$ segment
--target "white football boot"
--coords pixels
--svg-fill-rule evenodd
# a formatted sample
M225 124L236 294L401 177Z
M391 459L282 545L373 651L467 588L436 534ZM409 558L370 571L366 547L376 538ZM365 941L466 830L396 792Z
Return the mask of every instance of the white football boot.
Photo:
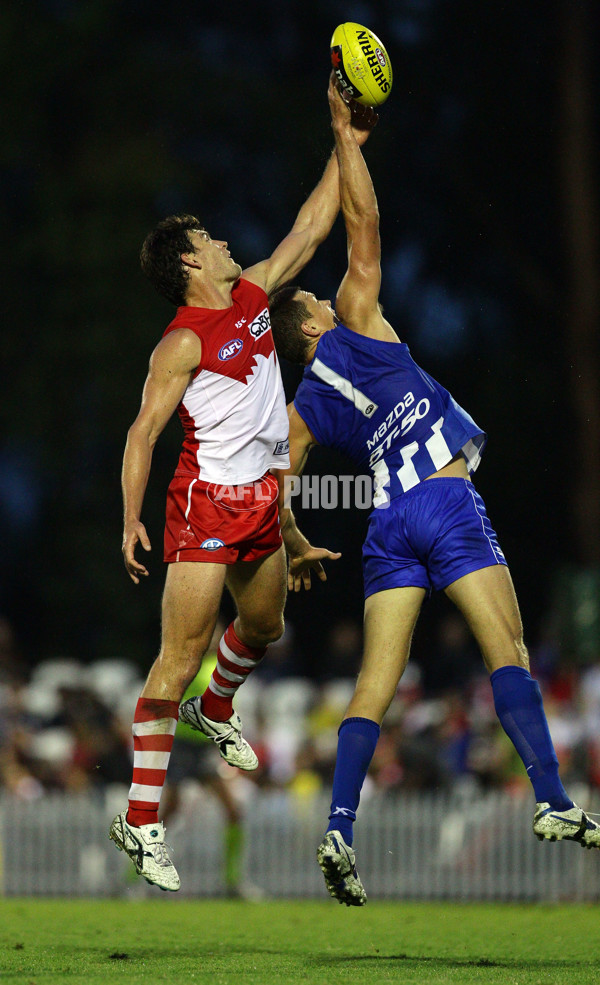
M577 841L585 848L600 848L600 826L589 818L582 809L576 805L565 811L553 810L548 802L536 803L536 809L533 822L533 830L539 840L545 839L550 841L571 840Z
M209 719L202 713L200 696L195 696L182 703L179 708L179 719L194 729L199 731L215 742L223 759L229 764L245 771L252 771L258 768L258 759L254 751L241 734L242 725L240 717L235 713L225 722L217 722Z
M363 906L367 901L367 896L357 872L355 862L355 851L347 845L339 831L334 830L327 833L317 850L317 860L323 872L327 889L330 895L341 903L351 906Z
M165 830L162 822L147 824L136 827L129 824L126 819L127 812L123 811L113 820L109 832L109 837L120 851L125 851L133 863L137 872L145 878L148 883L153 884L166 891L177 891L180 887L180 880L174 865L169 856L165 842Z

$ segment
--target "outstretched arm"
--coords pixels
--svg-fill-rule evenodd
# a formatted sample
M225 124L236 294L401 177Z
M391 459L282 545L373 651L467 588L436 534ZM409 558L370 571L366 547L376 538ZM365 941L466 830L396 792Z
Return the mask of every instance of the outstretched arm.
M320 243L324 241L330 232L340 207L340 190L338 157L334 150L328 162L321 179L301 208L290 232L276 248L271 257L245 270L241 276L261 287L268 293L287 281L293 280L311 259ZM364 143L377 120L376 114L355 103L348 125L360 144Z
M350 106L331 80L328 94L340 173L341 206L347 233L348 253L348 269L341 283L336 299L336 310L343 323L356 332L387 341L397 341L397 337L381 313L378 299L381 285L381 253L378 205L372 181L361 150L352 131Z
M290 426L289 440L290 444L290 468L286 470L278 470L280 519L282 535L289 559L288 578L288 590L300 591L303 585L307 591L311 586L311 569L313 569L320 580L325 581L327 577L321 562L325 559L337 560L341 555L322 548L314 548L297 527L295 518L290 505L295 483L299 481L311 448L315 443L314 438L292 402L288 407L288 414Z

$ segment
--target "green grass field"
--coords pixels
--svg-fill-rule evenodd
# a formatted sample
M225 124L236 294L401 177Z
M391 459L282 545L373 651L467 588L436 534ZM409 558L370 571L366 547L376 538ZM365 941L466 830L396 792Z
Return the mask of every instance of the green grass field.
M558 906L442 903L438 904L371 902L364 908L347 908L328 901L244 903L240 902L167 900L157 897L156 901L83 901L12 899L2 901L0 929L0 982L22 985L95 985L199 982L208 985L263 985L309 983L316 985L378 985L382 983L510 983L516 985L597 985L600 972L600 914L597 907L573 904Z

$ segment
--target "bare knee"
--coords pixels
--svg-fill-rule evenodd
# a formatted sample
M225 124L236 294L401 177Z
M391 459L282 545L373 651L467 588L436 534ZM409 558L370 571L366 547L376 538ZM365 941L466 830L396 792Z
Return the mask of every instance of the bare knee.
M278 619L273 621L270 625L265 628L264 633L265 645L276 642L284 635L285 625L283 615L280 615Z
M280 639L283 635L285 627L284 619L282 613L275 616L270 616L262 621L242 620L239 614L234 623L235 632L243 642L252 647L263 648Z

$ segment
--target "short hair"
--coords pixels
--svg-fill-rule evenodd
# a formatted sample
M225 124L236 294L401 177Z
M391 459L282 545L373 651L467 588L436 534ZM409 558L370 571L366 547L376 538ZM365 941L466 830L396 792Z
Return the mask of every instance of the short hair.
M140 260L142 270L158 292L174 305L181 306L185 304L186 294L189 282L189 273L181 260L181 254L195 251L189 235L192 231L205 232L197 217L186 214L170 216L161 221L147 236L141 249Z
M294 296L302 289L295 285L287 284L275 290L269 297L269 305L271 325L275 344L278 354L293 363L305 365L310 341L302 331L302 324L311 319L311 313L304 303Z

